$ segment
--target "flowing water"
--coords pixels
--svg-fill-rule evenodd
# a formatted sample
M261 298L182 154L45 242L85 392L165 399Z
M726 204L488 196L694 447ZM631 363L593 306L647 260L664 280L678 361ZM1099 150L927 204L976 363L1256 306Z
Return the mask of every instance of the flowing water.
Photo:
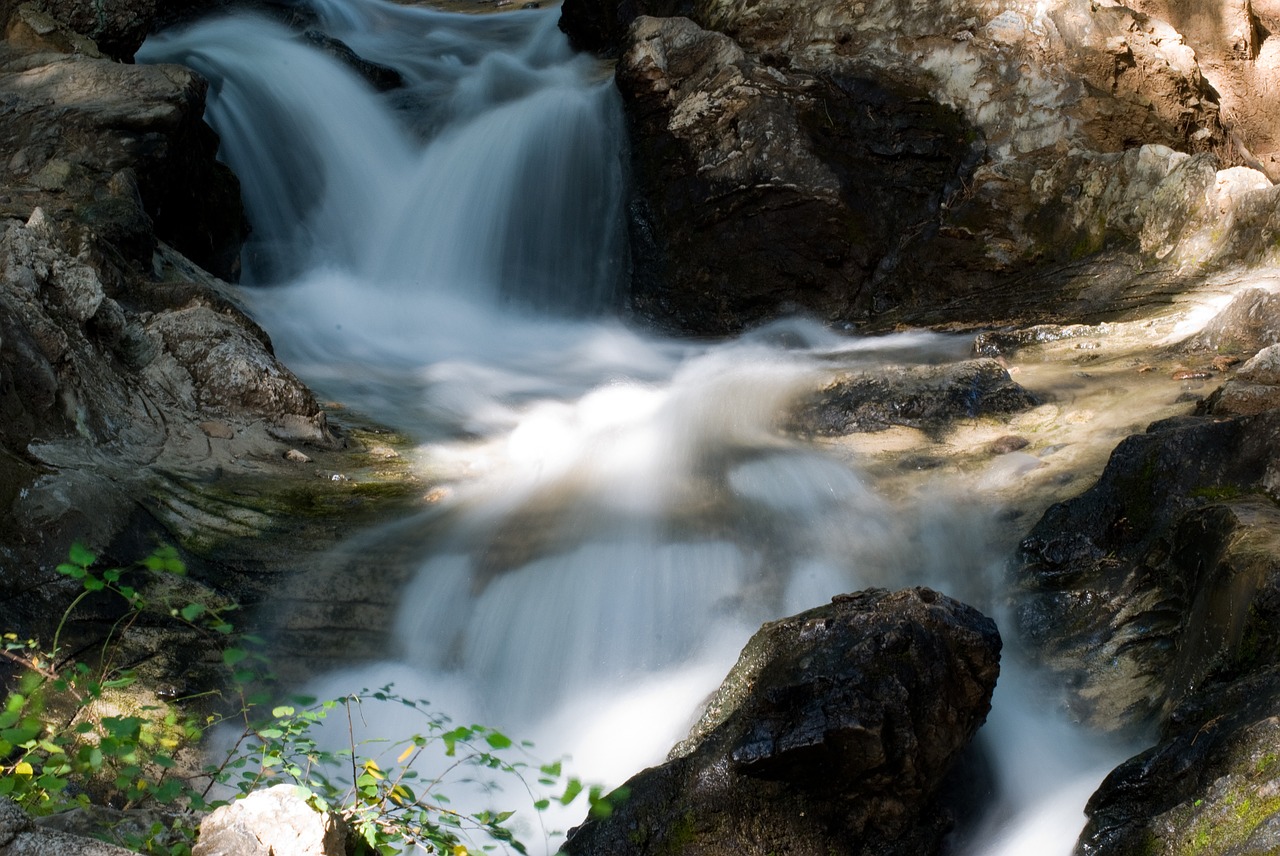
M794 318L720 344L669 341L627 328L617 313L626 252L623 218L627 153L620 103L609 76L590 58L573 55L556 27L558 9L469 17L369 0L325 0L314 4L315 26L367 59L399 70L405 86L379 95L349 68L277 23L247 15L227 16L149 40L140 59L185 62L211 80L207 118L222 138L222 157L238 172L254 232L244 258L254 309L286 362L325 395L419 438L422 467L449 489L424 515L437 521L394 624L399 645L384 661L321 679L317 693L389 683L460 718L491 723L536 742L545 757L568 753L575 774L610 786L663 757L759 623L868 585L929 584L999 615L1001 565L1010 545L979 482L957 490L938 480L908 502L890 501L859 470L856 454L799 442L778 430L779 412L837 367L952 360L966 356L969 341L929 333L858 339ZM1029 703L1032 683L1009 658L985 736L1000 782L991 827L972 848L973 853L1067 853L1080 826L1083 800L1115 759ZM376 733L400 727L389 715L366 726Z

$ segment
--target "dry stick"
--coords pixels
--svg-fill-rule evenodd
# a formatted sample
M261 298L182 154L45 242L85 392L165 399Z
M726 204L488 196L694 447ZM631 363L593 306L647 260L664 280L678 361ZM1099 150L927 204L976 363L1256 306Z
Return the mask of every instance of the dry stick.
M46 669L37 665L29 659L16 654L6 649L0 649L0 655L24 667L33 671L50 680L55 680L59 677L56 673Z

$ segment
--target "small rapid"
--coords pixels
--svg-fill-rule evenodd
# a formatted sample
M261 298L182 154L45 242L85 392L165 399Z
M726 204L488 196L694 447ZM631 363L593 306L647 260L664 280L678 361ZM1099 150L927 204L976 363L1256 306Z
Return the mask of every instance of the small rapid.
M420 466L448 491L421 514L437 522L426 539L401 526L365 537L409 537L420 564L393 621L397 643L382 662L319 678L309 691L322 696L388 683L463 720L487 722L534 741L547 756L568 754L576 775L611 786L663 758L759 624L866 586L932 585L1000 617L1003 560L1009 545L997 535L998 502L939 480L920 497L901 503L879 494L846 450L801 441L780 429L786 407L838 369L947 361L967 356L968 340L925 332L870 339L845 336L803 319L783 320L726 343L671 341L628 328L617 313L625 270L626 138L618 93L594 60L573 54L556 27L557 9L471 17L371 0L319 0L310 9L317 27L367 60L396 69L405 85L379 94L350 68L278 23L246 13L226 16L151 38L138 58L190 65L211 81L207 117L222 139L222 156L240 178L253 233L244 257L249 300L284 361L321 393L420 440ZM1085 797L1116 758L1033 706L1032 682L1010 665L983 738L995 759L1003 800L970 853L1070 853ZM391 712L365 721L370 733L391 734L402 725ZM1054 761L1029 767L1030 746L1055 747ZM547 822L562 829L581 818L563 815Z

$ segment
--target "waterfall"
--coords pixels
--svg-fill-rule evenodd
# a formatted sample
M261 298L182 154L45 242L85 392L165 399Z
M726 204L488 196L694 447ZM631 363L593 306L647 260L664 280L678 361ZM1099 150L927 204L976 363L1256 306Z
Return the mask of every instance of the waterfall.
M531 738L549 755L568 753L582 778L612 785L664 756L758 624L862 587L928 584L992 611L999 602L1001 548L992 536L997 508L936 483L902 506L874 491L847 454L798 441L779 430L779 412L833 369L962 358L970 344L962 338L920 333L872 339L849 338L802 319L784 320L725 344L670 341L631 330L616 315L626 259L624 216L626 144L620 105L610 79L591 58L573 55L556 28L558 8L469 17L371 0L315 0L316 26L369 61L396 69L405 85L381 94L344 63L268 18L237 13L149 39L139 60L183 62L211 81L207 118L222 138L222 156L239 174L253 231L244 262L255 312L286 362L325 395L418 437L425 466L450 486L434 534L394 621L399 646L380 664L325 678L315 693L394 681L404 695L429 697L441 709ZM1056 786L1071 782L1051 841L1035 851L1069 853L1085 796L1112 759L1076 750L1076 731L1048 732L1052 717L1024 715L1020 680L1002 678L996 714L984 733L1012 795L1006 815L1049 805ZM1062 757L1038 771L1025 769L1028 741L1065 748ZM971 852L1016 852L1022 831L987 833ZM367 728L394 730L393 720L369 720Z

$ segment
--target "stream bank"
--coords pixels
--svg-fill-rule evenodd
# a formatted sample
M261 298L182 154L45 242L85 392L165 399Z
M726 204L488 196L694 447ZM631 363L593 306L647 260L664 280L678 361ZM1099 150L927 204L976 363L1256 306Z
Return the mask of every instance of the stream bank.
M634 255L629 306L636 319L686 333L723 335L800 309L849 332L926 325L951 334L902 369L851 375L836 355L804 380L841 417L794 430L867 475L922 564L965 564L965 555L929 556L929 493L999 512L983 547L1009 556L1043 510L1093 483L1134 482L1120 454L1102 476L1111 448L1152 421L1176 418L1149 435L1213 433L1204 445L1234 461L1270 434L1235 414L1267 400L1274 378L1257 362L1242 380L1259 390L1209 395L1280 334L1266 297L1273 291L1275 191L1263 173L1247 168L1185 43L1167 24L1121 7L962 5L922 18L889 4L854 21L819 3L793 12L708 3L682 7L694 20L645 19L616 37L638 181L628 208ZM272 597L296 674L375 657L415 558L346 536L398 514L429 543L442 516L468 521L464 497L483 474L414 460L415 443L321 402L285 367L234 291L203 274L178 251L229 277L242 230L231 177L213 161L199 76L174 66L131 66L92 57L71 19L28 8L13 11L5 61L6 99L24 119L2 153L7 172L5 391L6 594L17 627L39 626L66 596L51 571L74 538L126 556L160 531L186 548L199 581L246 605ZM1121 708L1117 730L1163 728L1159 758L1181 758L1188 736L1215 722L1225 746L1249 741L1272 708L1261 691L1249 718L1221 719L1222 700L1265 684L1267 661L1244 655L1270 638L1269 565L1235 566L1235 543L1265 556L1273 490L1262 467L1258 479L1201 477L1209 455L1173 451L1137 465L1144 493L1111 500L1112 517L1074 512L1106 528L1099 535L1072 521L1067 552L1047 548L1053 565L1019 613L1024 631L1076 694L1065 705L1176 684ZM1160 767L1128 764L1095 803L1090 852L1129 852L1122 847L1205 839L1240 797L1223 776L1265 793L1270 767L1248 748L1249 771L1197 765L1195 776L1125 805L1123 779ZM1114 579L1166 579L1152 557L1166 541L1207 551L1212 573L1174 575L1176 591L1136 586L1165 622L1132 621L1134 585L1105 591L1118 610L1084 616L1119 633L1099 649L1059 658L1064 622L1096 641L1081 617L1044 619L1043 603L1091 603L1100 596L1092 564ZM557 511L575 508L581 486L566 480L549 503L529 502L487 541L477 589L556 552ZM767 459L752 437L706 463L738 492L689 491L665 523L735 528L734 501L767 505L778 487L757 487L750 462ZM982 356L982 372L1027 393L1005 408L955 407L956 379L937 381L931 365ZM1162 656L1124 673L1108 667L1109 655L1146 631ZM1240 815L1218 848L1268 841L1265 809ZM1221 615L1205 593L1237 575L1252 581L1250 594ZM957 596L999 608L1001 585L976 569ZM755 334L785 347L813 347L817 333L766 325ZM1190 616L1208 620L1221 647L1168 633ZM1025 63L1044 72L1019 90L1008 74ZM1053 529L1062 506L1034 531L1037 543L1056 544ZM1202 672L1187 674L1185 658L1214 648ZM194 208L161 192L182 187L201 200ZM340 543L346 552L320 563L316 554Z

